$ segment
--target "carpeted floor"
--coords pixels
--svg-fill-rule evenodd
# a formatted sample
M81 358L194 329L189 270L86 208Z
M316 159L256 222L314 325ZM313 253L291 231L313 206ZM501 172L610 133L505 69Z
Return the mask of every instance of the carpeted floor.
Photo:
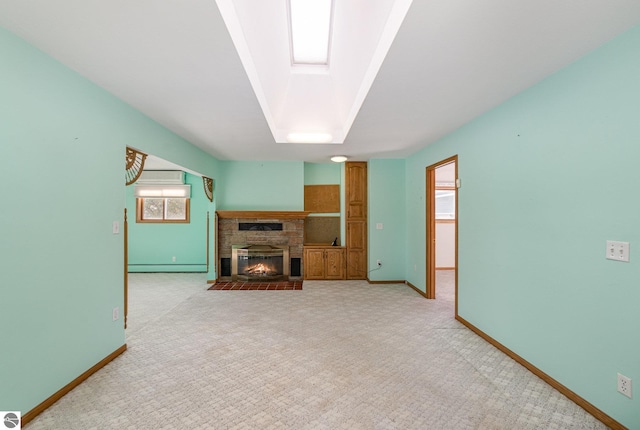
M131 274L129 286L130 296L128 350L35 419L27 430L155 429L288 429L303 430L328 429L487 429L605 429L598 420L453 319L453 292L450 274L438 273L437 300L426 300L404 284L371 285L364 281L304 281L305 289L294 294L268 294L258 291L212 293L206 290L204 274Z
M291 281L269 282L260 282L238 281L230 281L226 282L217 282L211 286L208 290L302 290L303 281Z

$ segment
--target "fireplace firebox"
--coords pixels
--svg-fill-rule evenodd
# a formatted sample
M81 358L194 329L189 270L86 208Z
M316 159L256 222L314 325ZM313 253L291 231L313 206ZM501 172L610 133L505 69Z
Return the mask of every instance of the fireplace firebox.
M259 245L232 245L231 271L232 281L265 281L288 280L290 271L289 254L289 246Z

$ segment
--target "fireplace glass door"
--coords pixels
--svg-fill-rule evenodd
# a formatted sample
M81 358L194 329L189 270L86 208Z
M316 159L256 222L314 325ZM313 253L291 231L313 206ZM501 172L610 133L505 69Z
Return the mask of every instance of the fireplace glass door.
M288 247L280 247L269 245L234 245L232 251L232 280L263 281L288 280L289 274L289 266Z

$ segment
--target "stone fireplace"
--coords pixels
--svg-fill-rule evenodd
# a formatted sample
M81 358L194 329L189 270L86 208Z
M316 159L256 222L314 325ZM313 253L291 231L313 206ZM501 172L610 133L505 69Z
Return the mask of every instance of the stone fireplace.
M303 273L303 263L304 221L309 212L297 211L217 211L218 225L218 281L244 281L301 280Z

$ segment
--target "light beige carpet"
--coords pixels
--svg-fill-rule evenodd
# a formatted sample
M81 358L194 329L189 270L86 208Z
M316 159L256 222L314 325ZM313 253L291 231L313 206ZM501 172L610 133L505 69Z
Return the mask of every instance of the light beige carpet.
M454 320L451 274L439 273L438 300L428 301L405 285L372 285L359 281L305 281L303 291L208 291L202 274L135 274L130 277L130 324L127 351L29 424L29 430L56 429L452 429L599 429L606 427L569 400Z

